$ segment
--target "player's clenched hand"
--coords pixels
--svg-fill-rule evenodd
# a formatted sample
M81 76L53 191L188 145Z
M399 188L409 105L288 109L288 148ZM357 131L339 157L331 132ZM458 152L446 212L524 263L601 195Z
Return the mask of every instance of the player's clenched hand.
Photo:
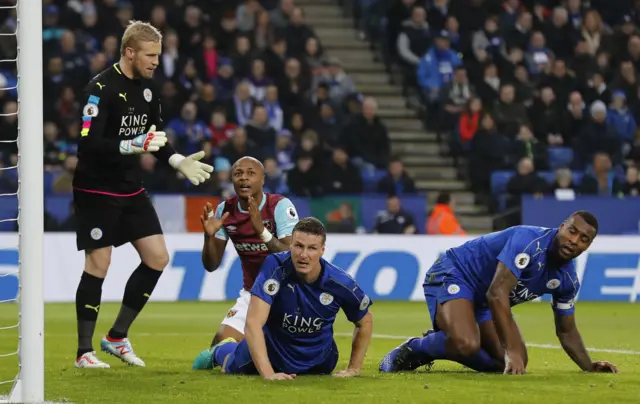
M354 377L359 376L360 372L357 370L351 368L347 368L347 369L341 371L334 374L332 375L335 377Z
M592 367L591 371L593 372L604 373L619 373L619 371L615 365L609 362L605 361L598 361L592 363Z
M516 353L509 354L509 353L505 351L505 365L504 374L524 375L525 371L525 367L524 360L522 356Z
M256 200L251 196L250 196L248 200L248 209L250 216L251 221L255 234L260 235L264 232L264 225L260 211Z
M273 374L265 377L265 380L292 380L296 378L296 375L294 374L279 373L275 373Z
M141 154L149 152L156 152L167 143L166 133L162 131L155 132L155 125L151 125L148 133L137 136L133 139L121 141L119 149L121 154L126 155L137 154Z
M212 166L198 161L205 157L205 151L201 151L199 152L185 157L179 154L175 154L170 157L169 162L171 166L182 174L194 185L198 185L210 178L210 174L215 170Z
M201 224L202 222L204 232L209 236L213 236L218 231L221 229L229 215L229 212L225 212L219 220L215 216L211 203L207 202L204 207L203 211L203 215L201 215Z

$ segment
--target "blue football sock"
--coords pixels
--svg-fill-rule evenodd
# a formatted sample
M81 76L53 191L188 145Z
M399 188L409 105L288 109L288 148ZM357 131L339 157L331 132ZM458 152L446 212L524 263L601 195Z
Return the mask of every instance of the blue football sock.
M239 344L235 342L228 342L224 344L214 348L213 353L213 360L214 366L222 366L223 362L227 355L228 355L234 351Z
M430 357L433 359L447 359L446 346L445 348L446 335L443 331L431 333L424 338L415 338L409 342L409 347L414 351Z
M501 370L501 366L484 350L480 349L477 353L469 357L463 358L455 361L467 367L479 372L495 372Z
M415 338L409 342L409 346L413 351L429 357L432 359L445 359L454 361L479 372L491 372L500 370L500 366L485 350L481 350L472 356L464 358L452 355L446 351L446 334L442 331L432 333L422 338Z

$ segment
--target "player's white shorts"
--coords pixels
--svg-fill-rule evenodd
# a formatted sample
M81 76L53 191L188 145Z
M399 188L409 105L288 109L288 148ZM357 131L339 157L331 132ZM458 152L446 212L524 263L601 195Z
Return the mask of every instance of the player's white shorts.
M223 325L229 326L233 328L244 335L244 331L251 295L249 291L242 289L239 294L239 296L235 304L228 312L226 316L222 322Z

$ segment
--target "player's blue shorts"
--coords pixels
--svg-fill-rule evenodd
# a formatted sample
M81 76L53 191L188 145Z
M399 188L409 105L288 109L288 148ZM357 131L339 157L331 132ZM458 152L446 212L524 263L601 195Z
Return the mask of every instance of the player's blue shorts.
M423 286L426 301L429 311L433 327L437 332L436 317L438 303L441 305L451 300L460 299L466 299L476 304L476 293L466 280L459 270L455 267L455 263L447 256L438 259L427 272ZM475 314L477 323L481 324L491 319L491 311L485 306L483 307L476 307Z
M294 374L298 375L305 374L312 374L316 375L327 374L331 374L337 365L339 353L334 341L325 361L318 365L303 368L295 367L280 368L276 364L282 362L272 357L272 353L267 345L268 356L276 373L283 372L289 374ZM230 374L243 374L252 375L259 374L253 362L246 339L239 343L234 352L232 352L227 360L224 371Z

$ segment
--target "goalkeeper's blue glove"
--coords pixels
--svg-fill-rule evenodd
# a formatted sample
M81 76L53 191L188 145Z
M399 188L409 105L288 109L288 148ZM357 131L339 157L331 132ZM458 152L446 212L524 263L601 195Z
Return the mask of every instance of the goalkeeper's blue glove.
M119 152L124 155L141 154L151 152L156 152L167 143L166 133L162 131L155 132L155 125L151 125L148 133L140 135L132 139L120 141Z
M214 172L214 168L210 165L199 162L205 155L204 150L186 157L180 154L174 154L169 159L169 164L175 169L185 176L192 184L197 186L210 178L210 173Z

